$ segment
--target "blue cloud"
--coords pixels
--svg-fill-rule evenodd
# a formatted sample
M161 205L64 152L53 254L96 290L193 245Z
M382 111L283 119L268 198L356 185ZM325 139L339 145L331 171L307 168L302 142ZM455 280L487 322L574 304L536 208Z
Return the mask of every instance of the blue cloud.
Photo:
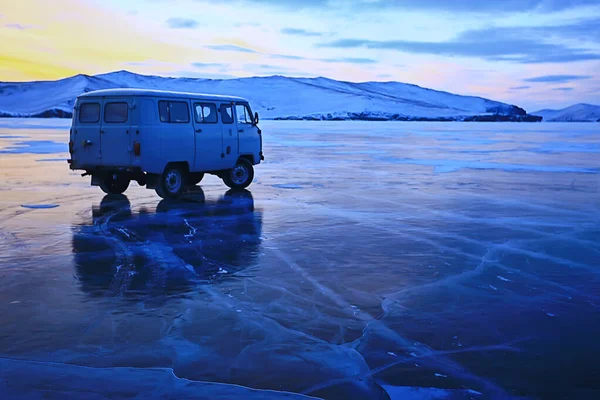
M511 87L510 90L525 90L530 88L530 86L519 86L515 87Z
M226 44L224 45L210 45L204 46L207 48L218 51L230 51L234 52L253 53L258 53L254 50L243 47L238 46L234 45Z
M486 13L510 13L531 11L544 12L553 12L585 6L594 6L598 5L598 0L516 0L489 1L471 0L405 0L399 1L380 0L367 3L363 5L375 9L388 8L406 9L417 10L435 10L457 12Z
M198 27L199 25L198 21L188 18L169 18L166 22L168 27L174 29L192 29Z
M271 58L279 59L294 60L305 60L306 58L304 57L291 55L277 54L268 54L267 56Z
M551 90L556 91L571 91L574 89L570 87L557 87L559 88L554 88Z
M318 37L323 36L323 34L319 32L309 31L304 29L294 28L284 28L279 31L283 34L300 36L311 37Z
M576 80L589 79L593 76L585 75L544 75L546 76L541 76L529 78L524 79L525 82L530 82L559 83L563 83L570 82Z
M464 31L453 39L443 42L431 42L396 40L372 40L349 38L316 44L317 47L341 48L351 49L356 48L362 48L399 51L408 53L429 54L447 56L482 58L491 61L502 61L526 64L551 63L561 63L594 60L600 60L600 52L584 47L575 47L562 43L558 40L548 41L548 36L556 36L563 39L576 39L589 42L600 41L600 18L582 20L570 24L553 27L511 27L478 29Z
M373 64L378 62L377 60L369 58L361 58L347 57L343 57L341 58L320 59L320 61L322 61L330 63L346 63L367 64Z
M20 30L24 30L31 29L31 26L19 24L17 23L9 23L11 24L6 24L4 25L6 28Z
M190 64L196 68L202 68L221 67L225 66L228 64L216 63L207 63L195 62Z
M472 13L514 13L534 11L543 13L560 11L585 6L598 6L598 0L512 0L492 1L470 0L390 0L345 0L343 3L333 0L231 0L230 3L267 6L293 10L309 9L328 10L339 10L341 6L352 10L357 9L383 10L387 9L410 10L441 11ZM210 4L210 0L195 0Z

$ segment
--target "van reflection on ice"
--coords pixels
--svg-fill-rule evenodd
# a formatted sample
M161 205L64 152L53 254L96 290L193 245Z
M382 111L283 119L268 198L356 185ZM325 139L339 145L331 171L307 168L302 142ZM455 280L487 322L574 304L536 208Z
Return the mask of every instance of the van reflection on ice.
M133 211L127 197L123 195L106 195L98 205L92 207L92 221L74 227L72 243L77 278L83 291L93 296L137 295L170 296L192 290L196 284L213 282L231 277L236 273L257 263L261 245L262 213L255 210L253 198L249 191L228 191L217 200L206 200L202 188L196 187L180 200L163 199L156 207L154 213L150 208L142 206Z

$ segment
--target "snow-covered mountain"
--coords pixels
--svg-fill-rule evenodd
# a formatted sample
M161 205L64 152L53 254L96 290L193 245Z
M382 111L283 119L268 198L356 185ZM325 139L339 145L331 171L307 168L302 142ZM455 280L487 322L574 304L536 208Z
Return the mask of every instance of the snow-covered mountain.
M76 96L82 93L100 89L123 87L156 89L217 94L230 94L248 98L254 110L258 111L263 119L326 119L407 120L539 120L539 118L526 114L525 110L516 106L472 96L462 96L398 82L374 82L354 83L322 78L294 78L278 76L245 78L221 80L184 78L170 78L134 74L126 70L93 76L79 75L55 81L42 81L15 83L8 82L0 83L0 116L29 117L70 117Z
M543 117L543 121L556 122L600 122L600 106L581 103L559 110L544 109L536 112L534 114Z

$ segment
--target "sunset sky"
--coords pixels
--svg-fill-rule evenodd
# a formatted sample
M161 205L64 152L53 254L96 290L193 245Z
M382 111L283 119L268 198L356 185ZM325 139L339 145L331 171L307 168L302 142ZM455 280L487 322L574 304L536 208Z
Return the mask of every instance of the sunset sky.
M227 1L179 0L0 0L0 81L53 80L81 73L95 74L124 69L139 73L166 76L220 78L277 75L304 77L323 77L352 81L399 81L460 94L476 95L520 105L531 111L544 107L558 108L581 102L600 104L600 0L505 0L501 1L459 0L294 0L233 0Z

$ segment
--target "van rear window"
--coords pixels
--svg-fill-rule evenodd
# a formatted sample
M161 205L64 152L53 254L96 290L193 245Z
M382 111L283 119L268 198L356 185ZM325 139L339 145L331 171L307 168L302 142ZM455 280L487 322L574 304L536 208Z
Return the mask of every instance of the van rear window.
M189 123L190 120L188 102L166 101L158 101L159 114L161 122L174 123Z
M104 110L104 122L111 123L123 123L127 121L128 115L128 104L124 102L115 102L111 103L106 103Z
M95 123L99 122L100 116L100 103L84 103L80 105L79 118L80 123Z

